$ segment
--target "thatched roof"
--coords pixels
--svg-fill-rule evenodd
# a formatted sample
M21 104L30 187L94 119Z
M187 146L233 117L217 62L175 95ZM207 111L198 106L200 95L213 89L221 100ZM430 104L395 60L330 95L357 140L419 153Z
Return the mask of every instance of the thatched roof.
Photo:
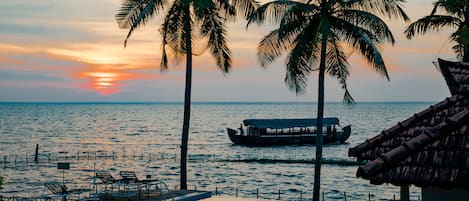
M372 184L392 183L397 185L412 184L419 186L437 186L445 188L458 187L469 188L469 89L469 66L459 63L440 61L440 67L443 74L453 95L445 100L422 111L386 130L380 134L349 150L349 155L354 156L361 160L367 160L372 161L358 168L357 176L370 180Z

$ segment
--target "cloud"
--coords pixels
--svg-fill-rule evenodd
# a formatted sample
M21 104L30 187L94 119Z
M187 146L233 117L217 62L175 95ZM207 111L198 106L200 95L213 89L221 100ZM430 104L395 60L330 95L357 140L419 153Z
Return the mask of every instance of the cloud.
M121 0L83 0L79 1L47 0L36 1L24 0L0 1L0 38L0 74L0 100L67 101L183 101L185 75L185 64L170 63L169 72L159 73L161 53L161 37L157 28L162 19L155 19L134 33L126 48L122 45L128 30L119 29L114 17L120 6ZM268 23L261 26L253 25L247 30L243 19L234 24L228 24L228 40L233 56L233 67L231 73L224 76L216 66L214 60L208 52L199 57L194 57L193 99L201 101L285 101L294 100L316 101L317 73L313 72L310 76L309 86L305 95L298 97L287 89L284 82L285 69L284 60L285 55L264 69L260 67L256 54L257 43L276 26ZM356 100L424 100L446 95L447 91L441 82L441 75L432 67L431 63L439 49L447 39L446 32L418 37L409 42L402 33L406 23L393 21L390 25L398 41L394 47L386 45L383 52L391 77L391 82L386 81L358 56L352 57L350 61L352 68L349 86ZM433 5L427 0L414 0L405 5L413 20L428 13ZM343 93L335 80L328 78L326 86L326 100L340 101ZM440 51L444 58L453 55L449 44ZM432 93L423 93L426 87L432 87Z
M12 71L0 70L0 80L3 81L44 81L57 83L58 82L62 82L62 83L67 81L66 79L60 76L54 76L50 74L39 73L37 72L31 71L27 72L21 71Z

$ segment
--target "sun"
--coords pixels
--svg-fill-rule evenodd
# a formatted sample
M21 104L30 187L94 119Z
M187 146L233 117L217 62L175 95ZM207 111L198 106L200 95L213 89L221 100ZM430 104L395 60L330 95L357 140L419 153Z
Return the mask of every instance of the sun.
M123 79L127 76L123 73L117 72L105 72L96 71L92 72L86 72L82 73L83 77L85 77L91 80L91 88L92 88L101 94L106 95L115 93L119 91L118 86L118 81L124 80Z

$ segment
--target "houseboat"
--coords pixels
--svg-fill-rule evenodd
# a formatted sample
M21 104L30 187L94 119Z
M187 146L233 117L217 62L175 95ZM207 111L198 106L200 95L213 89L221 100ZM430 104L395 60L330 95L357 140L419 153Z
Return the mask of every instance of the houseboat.
M245 119L238 130L227 128L228 135L231 141L235 144L254 146L290 145L299 144L316 144L317 127L317 123L316 119L311 119L306 118L302 119ZM351 131L351 127L350 125L340 128L339 119L334 117L323 118L323 144L334 143L343 143L350 137Z

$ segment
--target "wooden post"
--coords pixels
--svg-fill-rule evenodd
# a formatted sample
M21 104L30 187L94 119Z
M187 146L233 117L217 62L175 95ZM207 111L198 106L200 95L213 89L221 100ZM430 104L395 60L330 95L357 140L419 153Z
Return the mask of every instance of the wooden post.
M372 194L368 193L368 197L369 199L367 200L371 201L371 195Z
M35 155L35 159L34 160L37 164L38 160L38 152L39 146L40 145L36 144Z
M347 201L346 191L345 193L344 191L344 201Z
M280 200L280 194L281 194L280 190L278 190L278 200Z
M215 191L215 195L218 196L218 188L216 187Z
M401 186L400 187L400 200L403 201L409 201L410 199L409 190L409 186L407 185L403 185Z
M324 201L325 199L325 194L323 190L322 195L322 200Z
M395 194L393 194L393 201L396 201Z
M300 189L300 201L302 200L302 191Z
M257 187L256 190L256 198L259 199L259 191Z
M238 187L236 187L236 197L238 197Z

